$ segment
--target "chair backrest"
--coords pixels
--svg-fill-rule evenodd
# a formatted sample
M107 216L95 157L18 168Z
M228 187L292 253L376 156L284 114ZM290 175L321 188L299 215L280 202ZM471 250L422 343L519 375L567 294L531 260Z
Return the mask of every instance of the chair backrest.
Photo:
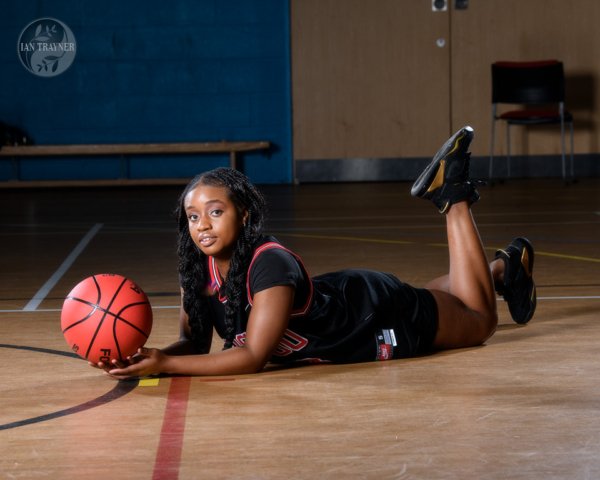
M540 104L564 102L565 92L565 86L563 66L562 62L555 60L542 60L544 61L520 62L496 62L492 64L492 103Z

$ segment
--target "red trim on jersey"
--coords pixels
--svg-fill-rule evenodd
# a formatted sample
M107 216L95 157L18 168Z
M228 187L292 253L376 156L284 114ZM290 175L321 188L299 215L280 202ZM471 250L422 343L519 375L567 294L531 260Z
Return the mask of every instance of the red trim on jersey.
M248 305L253 306L253 298L250 289L250 275L251 269L259 255L263 252L270 249L277 248L281 249L291 254L299 263L309 282L309 294L306 303L302 307L291 312L291 316L297 316L306 314L311 304L313 296L313 285L301 258L293 252L276 242L268 242L259 246L254 253L247 271L247 280L246 285ZM208 256L208 268L209 272L211 289L218 294L218 298L221 303L227 303L227 297L221 295L220 290L222 286L221 277L214 257Z
M250 289L250 271L255 261L262 252L269 249L278 248L290 253L299 263L303 271L307 276L309 283L309 294L306 302L304 306L291 312L292 317L306 314L312 302L313 294L313 284L300 257L290 250L276 242L268 242L256 248L248 269L246 286L248 303L253 307L253 298Z
M221 282L221 277L217 266L214 257L210 256L208 258L208 266L210 278L210 285L212 290L218 294L218 298L221 303L227 303L227 297L221 296L220 290L222 285Z
M295 352L298 352L304 349L309 344L308 339L289 329L286 329L279 344L273 352L273 356L282 357L288 356ZM236 335L233 341L233 345L236 347L242 347L245 345L246 341L247 332L243 332Z

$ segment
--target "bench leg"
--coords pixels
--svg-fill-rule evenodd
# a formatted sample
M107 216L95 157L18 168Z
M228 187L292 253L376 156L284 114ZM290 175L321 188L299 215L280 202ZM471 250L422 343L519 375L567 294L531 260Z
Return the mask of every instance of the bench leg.
M12 166L13 174L13 179L18 181L21 180L20 161L20 160L15 157L10 157L10 162Z
M236 153L235 151L231 151L230 154L230 168L233 169L237 169L237 160Z
M121 154L120 159L120 178L123 179L129 179L130 175L130 169L128 157L124 154Z

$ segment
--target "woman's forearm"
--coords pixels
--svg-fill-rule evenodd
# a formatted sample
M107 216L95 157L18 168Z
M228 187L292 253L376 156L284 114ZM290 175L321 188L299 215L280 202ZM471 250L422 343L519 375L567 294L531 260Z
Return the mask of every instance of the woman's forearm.
M162 349L163 353L176 356L183 355L191 355L199 353L208 353L206 352L199 352L197 348L192 341L187 339L183 339L176 342Z
M266 363L266 361L256 356L248 349L244 347L236 347L227 350L209 354L181 355L168 353L165 357L163 361L160 369L162 373L186 375L228 375L256 373L262 370Z

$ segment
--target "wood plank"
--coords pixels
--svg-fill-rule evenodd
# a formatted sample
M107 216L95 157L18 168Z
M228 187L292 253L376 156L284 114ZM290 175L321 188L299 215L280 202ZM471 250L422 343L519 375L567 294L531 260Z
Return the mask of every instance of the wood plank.
M258 141L256 142L219 142L147 143L119 144L75 144L53 145L39 145L5 146L0 149L0 156L11 157L44 156L85 155L124 155L147 154L169 154L218 153L240 152L267 149L271 146L269 141Z
M181 456L178 465L179 478L313 478L520 479L591 479L600 477L600 358L598 354L600 254L600 179L587 179L565 188L559 180L537 179L481 189L482 200L472 208L490 257L515 235L526 235L536 246L535 274L538 286L538 311L529 325L519 326L511 322L505 303L499 300L500 327L484 347L445 352L418 358L377 363L272 369L260 374L191 379L183 433L164 430L164 419L174 412L168 403L172 378L162 377L156 386L140 386L113 401L77 413L0 431L2 478L69 478L83 474L90 478L166 479L169 472L155 467L162 439L171 437ZM41 350L69 351L58 326L63 296L84 276L101 271L118 271L134 278L150 295L156 319L148 346L163 346L178 338L178 289L174 240L177 231L171 213L181 188L144 189L0 191L0 224L2 274L0 284L0 343L32 349L0 348L0 361L6 366L5 379L0 385L0 425L18 422L85 404L109 392L116 384L79 360ZM430 203L410 197L408 183L355 183L262 187L273 208L268 230L301 255L312 275L350 266L390 271L417 286L448 268L444 219ZM36 312L19 310L52 273L94 221L106 224Z
M100 188L105 187L119 187L154 186L167 186L172 185L179 186L186 185L191 179L183 177L181 178L125 178L103 179L94 179L90 180L78 179L52 180L14 180L0 181L0 190L5 189L42 188L62 188L67 187L71 188L82 187Z

